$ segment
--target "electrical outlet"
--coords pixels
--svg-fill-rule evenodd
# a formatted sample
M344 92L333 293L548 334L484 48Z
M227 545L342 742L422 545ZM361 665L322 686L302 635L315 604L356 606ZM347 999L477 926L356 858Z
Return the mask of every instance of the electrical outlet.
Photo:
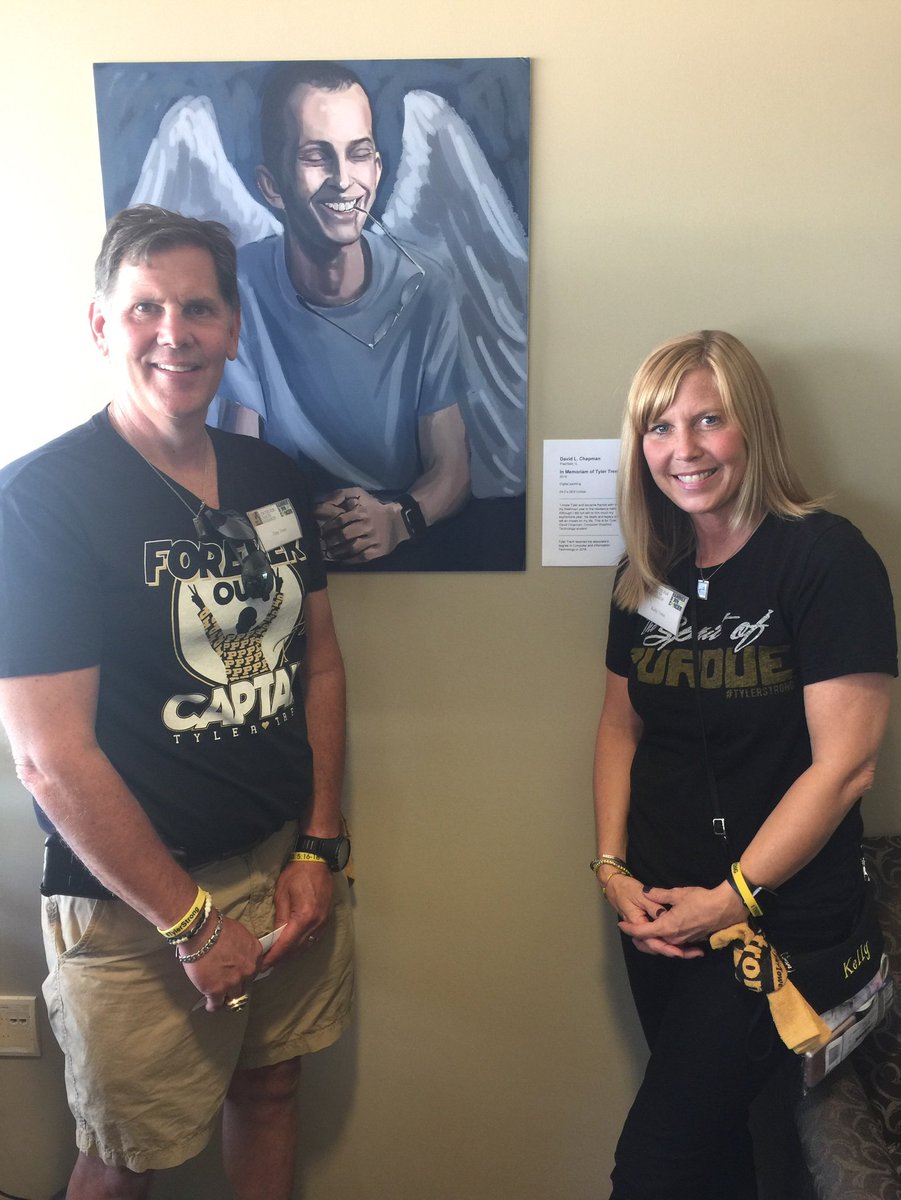
M36 1017L36 997L19 996L21 997L0 996L0 1056L40 1056Z

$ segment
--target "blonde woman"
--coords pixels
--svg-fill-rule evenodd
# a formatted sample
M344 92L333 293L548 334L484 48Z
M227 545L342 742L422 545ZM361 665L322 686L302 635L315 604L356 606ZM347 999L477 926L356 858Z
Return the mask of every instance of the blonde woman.
M630 985L650 1051L649 1067L618 1142L611 1200L751 1200L757 1195L747 1115L753 1097L788 1052L775 1035L764 998L735 983L731 953L710 951L708 936L761 910L760 924L779 951L798 953L834 945L854 930L866 893L860 862L860 798L872 781L898 663L891 595L883 564L853 524L824 510L806 493L791 464L769 384L749 351L731 334L707 330L668 341L645 359L632 384L623 425L619 497L626 552L614 589L607 654L607 685L597 742L595 784L598 844L595 872L621 931Z

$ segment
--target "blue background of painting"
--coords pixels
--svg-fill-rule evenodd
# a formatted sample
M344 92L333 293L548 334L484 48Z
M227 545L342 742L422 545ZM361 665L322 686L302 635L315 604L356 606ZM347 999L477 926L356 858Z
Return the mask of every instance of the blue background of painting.
M251 195L262 203L253 174L260 161L258 99L264 78L274 62L95 63L94 73L105 209L108 218L128 204L148 149L168 108L184 96L206 95L213 101L224 149ZM413 89L425 89L442 95L469 124L525 229L528 233L530 63L524 58L479 59L339 60L359 75L373 101L376 137L385 170L374 209L379 217L391 192L400 156L404 94Z

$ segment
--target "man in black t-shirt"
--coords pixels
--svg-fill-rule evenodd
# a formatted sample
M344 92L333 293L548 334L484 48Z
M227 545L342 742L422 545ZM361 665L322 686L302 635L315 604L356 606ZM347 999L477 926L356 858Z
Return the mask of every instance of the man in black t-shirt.
M304 481L293 463L271 446L206 428L205 418L227 360L236 354L240 318L233 247L223 227L140 205L112 220L98 262L91 330L114 375L109 409L0 472L0 553L10 568L0 591L0 716L48 837L43 914L49 974L44 988L50 1019L67 1059L67 1084L80 1153L67 1192L71 1200L146 1196L151 1172L181 1163L204 1147L225 1098L225 1159L238 1200L288 1200L292 1187L299 1055L334 1042L351 1019L352 935L340 810L344 746L344 675Z

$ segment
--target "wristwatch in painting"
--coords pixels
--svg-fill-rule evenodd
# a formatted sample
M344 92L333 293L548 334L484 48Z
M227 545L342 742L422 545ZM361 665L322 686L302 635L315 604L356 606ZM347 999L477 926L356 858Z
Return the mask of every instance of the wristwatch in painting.
M322 858L332 872L342 871L349 861L351 850L351 844L349 838L343 835L332 838L320 838L311 836L301 835L297 838L295 853L310 853Z
M401 508L401 515L410 540L414 541L424 535L427 529L426 522L419 504L411 495L404 493L396 498Z

